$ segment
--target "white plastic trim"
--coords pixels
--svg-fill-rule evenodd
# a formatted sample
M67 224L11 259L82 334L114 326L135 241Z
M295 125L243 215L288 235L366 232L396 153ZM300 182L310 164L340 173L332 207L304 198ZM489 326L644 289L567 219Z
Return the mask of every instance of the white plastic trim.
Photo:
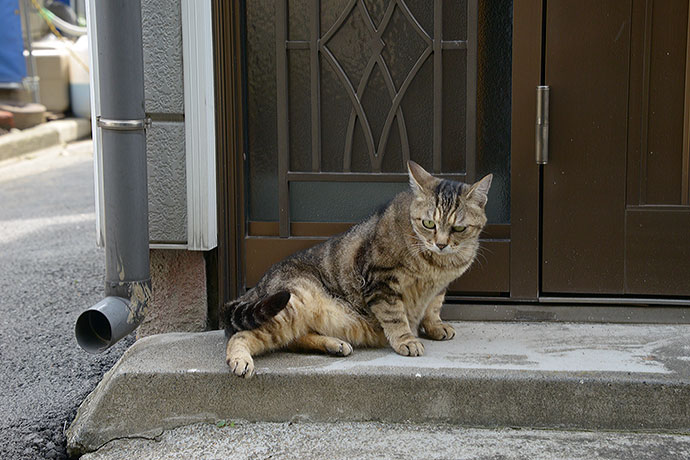
M208 250L217 246L217 237L215 147L215 123L211 0L181 0L184 85L186 169L187 185L187 249L192 250Z
M188 249L188 245L183 243L150 243L149 248L152 249L167 249L182 250L186 250Z
M96 245L102 249L105 245L105 210L104 203L102 159L101 134L96 121L98 116L100 116L100 108L99 73L97 56L98 52L95 12L97 0L87 0L85 4L87 21L87 32L89 47L90 89L91 122L93 147L94 169L95 206L96 220Z

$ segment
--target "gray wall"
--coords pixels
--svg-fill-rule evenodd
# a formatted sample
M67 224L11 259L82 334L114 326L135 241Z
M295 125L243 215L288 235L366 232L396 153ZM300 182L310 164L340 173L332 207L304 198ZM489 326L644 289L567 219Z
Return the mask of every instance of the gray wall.
M145 89L145 111L152 120L152 125L147 131L147 149L149 192L149 230L151 242L182 243L187 242L187 209L185 164L184 101L182 55L182 34L180 0L142 0L142 21Z

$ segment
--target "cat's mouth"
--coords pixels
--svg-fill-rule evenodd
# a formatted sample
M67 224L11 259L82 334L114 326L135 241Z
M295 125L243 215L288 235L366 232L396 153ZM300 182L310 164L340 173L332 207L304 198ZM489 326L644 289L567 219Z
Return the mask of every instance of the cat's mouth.
M456 248L454 248L450 246L449 245L442 248L437 247L439 246L433 245L427 245L427 247L430 251L440 255L448 255L453 254L457 252Z

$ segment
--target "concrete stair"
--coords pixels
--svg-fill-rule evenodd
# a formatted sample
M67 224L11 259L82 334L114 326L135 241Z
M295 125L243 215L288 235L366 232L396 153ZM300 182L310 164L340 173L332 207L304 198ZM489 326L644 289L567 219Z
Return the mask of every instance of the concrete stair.
M221 419L254 422L371 422L486 427L514 427L690 433L690 325L606 325L550 323L500 323L468 322L454 324L458 335L450 342L425 341L426 356L415 358L397 356L391 349L357 350L348 358L286 353L276 353L256 358L257 375L248 381L230 375L224 361L224 339L221 331L191 334L176 333L147 337L130 348L82 405L67 435L69 449L74 455L96 450L113 439L160 436L164 431L200 422L215 423Z

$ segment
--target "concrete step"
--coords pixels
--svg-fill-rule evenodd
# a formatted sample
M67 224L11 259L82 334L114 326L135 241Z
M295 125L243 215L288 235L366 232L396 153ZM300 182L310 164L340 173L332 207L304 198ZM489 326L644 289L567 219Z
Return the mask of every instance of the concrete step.
M115 438L158 435L164 430L200 422L236 419L266 422L308 421L313 422L357 422L424 423L492 427L525 427L598 430L690 432L690 325L607 325L547 323L495 323L467 322L455 324L457 338L448 342L425 341L426 355L415 358L397 356L391 349L357 350L348 358L277 352L255 359L257 375L248 381L230 375L224 360L224 340L222 331L190 334L166 334L144 338L131 347L84 402L66 436L71 453L93 451Z
M606 459L635 460L687 460L690 456L690 436L660 434L554 431L526 429L481 429L431 424L395 424L376 422L288 423L247 422L237 420L220 427L214 424L201 423L165 432L155 440L139 439L115 440L93 453L82 456L80 460L119 460L123 459L152 460L226 459L335 460L390 460L413 459L438 460L516 459L543 460L563 459L576 460Z

